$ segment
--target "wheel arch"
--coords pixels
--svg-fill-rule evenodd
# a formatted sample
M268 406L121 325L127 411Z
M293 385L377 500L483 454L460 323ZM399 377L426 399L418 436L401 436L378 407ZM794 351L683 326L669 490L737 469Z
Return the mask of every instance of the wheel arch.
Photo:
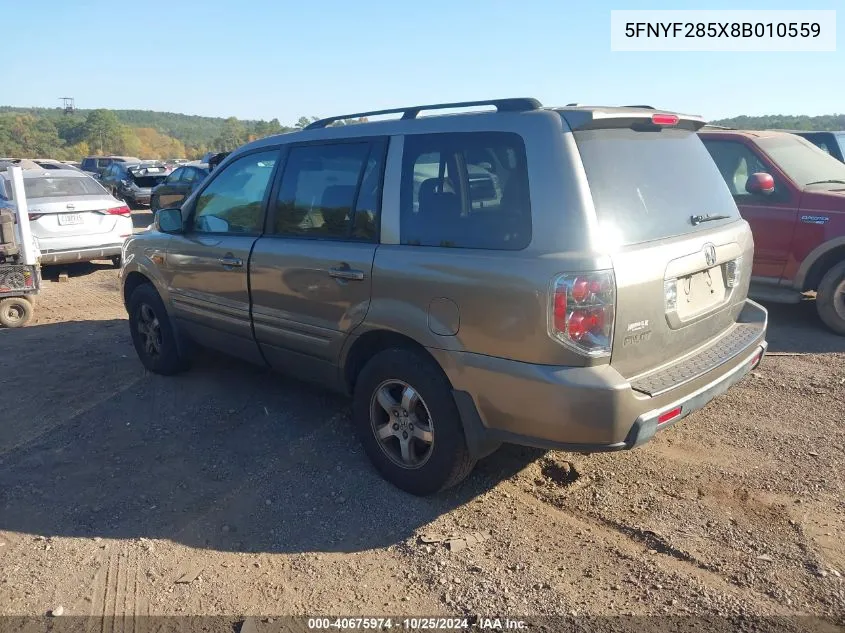
M123 286L123 298L124 306L128 312L129 300L133 292L140 286L147 283L153 285L155 284L153 282L149 277L142 273L137 271L132 271L127 274Z
M341 382L348 393L352 394L359 374L369 360L382 351L393 348L412 350L421 353L432 360L439 368L439 363L423 344L411 337L389 329L372 329L356 337L350 344L341 364Z
M816 290L824 274L832 267L838 263L845 260L845 236L822 245L809 254L801 266L796 281L797 290L803 291Z

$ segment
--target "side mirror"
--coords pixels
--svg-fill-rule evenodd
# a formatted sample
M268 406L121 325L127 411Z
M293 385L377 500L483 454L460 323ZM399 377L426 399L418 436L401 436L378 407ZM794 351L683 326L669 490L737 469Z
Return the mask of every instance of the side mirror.
M769 195L773 193L775 189L775 183L773 178L770 174L761 172L752 174L747 180L745 188L748 193L755 194Z
M162 209L156 212L155 221L158 230L164 233L175 234L183 233L183 222L181 210L177 208L169 208L167 209Z

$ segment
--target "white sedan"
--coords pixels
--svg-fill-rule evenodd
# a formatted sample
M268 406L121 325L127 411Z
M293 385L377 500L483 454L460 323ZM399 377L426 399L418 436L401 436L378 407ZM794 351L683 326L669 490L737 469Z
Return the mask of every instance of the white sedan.
M40 261L44 265L110 259L119 267L123 243L134 232L129 206L111 195L95 180L83 172L69 169L23 169L23 176L31 229L41 253ZM5 170L0 175L0 205L13 207L10 176Z

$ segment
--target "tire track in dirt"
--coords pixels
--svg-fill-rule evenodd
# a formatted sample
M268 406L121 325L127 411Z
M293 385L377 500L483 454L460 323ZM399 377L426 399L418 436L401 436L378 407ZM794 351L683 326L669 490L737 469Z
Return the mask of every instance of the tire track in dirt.
M90 615L100 620L100 633L136 633L139 624L138 617L149 615L149 604L142 592L140 553L125 543L121 546L111 545L108 553L100 557L98 570L95 576L91 593Z
M571 508L561 509L549 500L545 500L527 492L519 484L509 481L502 484L512 497L524 505L554 516L555 523L568 525L572 532L588 529L602 540L605 548L615 550L635 559L643 559L652 548L665 555L657 557L660 566L670 573L680 577L687 583L693 580L704 586L745 602L753 602L763 612L775 615L790 615L791 611L787 609L777 600L754 590L744 590L731 584L727 579L708 569L706 565L689 554L678 550L667 543L657 535L642 533L628 526L617 525Z

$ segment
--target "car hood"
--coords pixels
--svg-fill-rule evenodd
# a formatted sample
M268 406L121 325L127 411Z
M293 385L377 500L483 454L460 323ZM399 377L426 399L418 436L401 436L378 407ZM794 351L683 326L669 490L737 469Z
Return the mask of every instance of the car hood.
M809 209L838 212L845 212L845 185L833 185L836 188L819 190L820 186L814 186L805 189L802 195L801 204L802 210Z

